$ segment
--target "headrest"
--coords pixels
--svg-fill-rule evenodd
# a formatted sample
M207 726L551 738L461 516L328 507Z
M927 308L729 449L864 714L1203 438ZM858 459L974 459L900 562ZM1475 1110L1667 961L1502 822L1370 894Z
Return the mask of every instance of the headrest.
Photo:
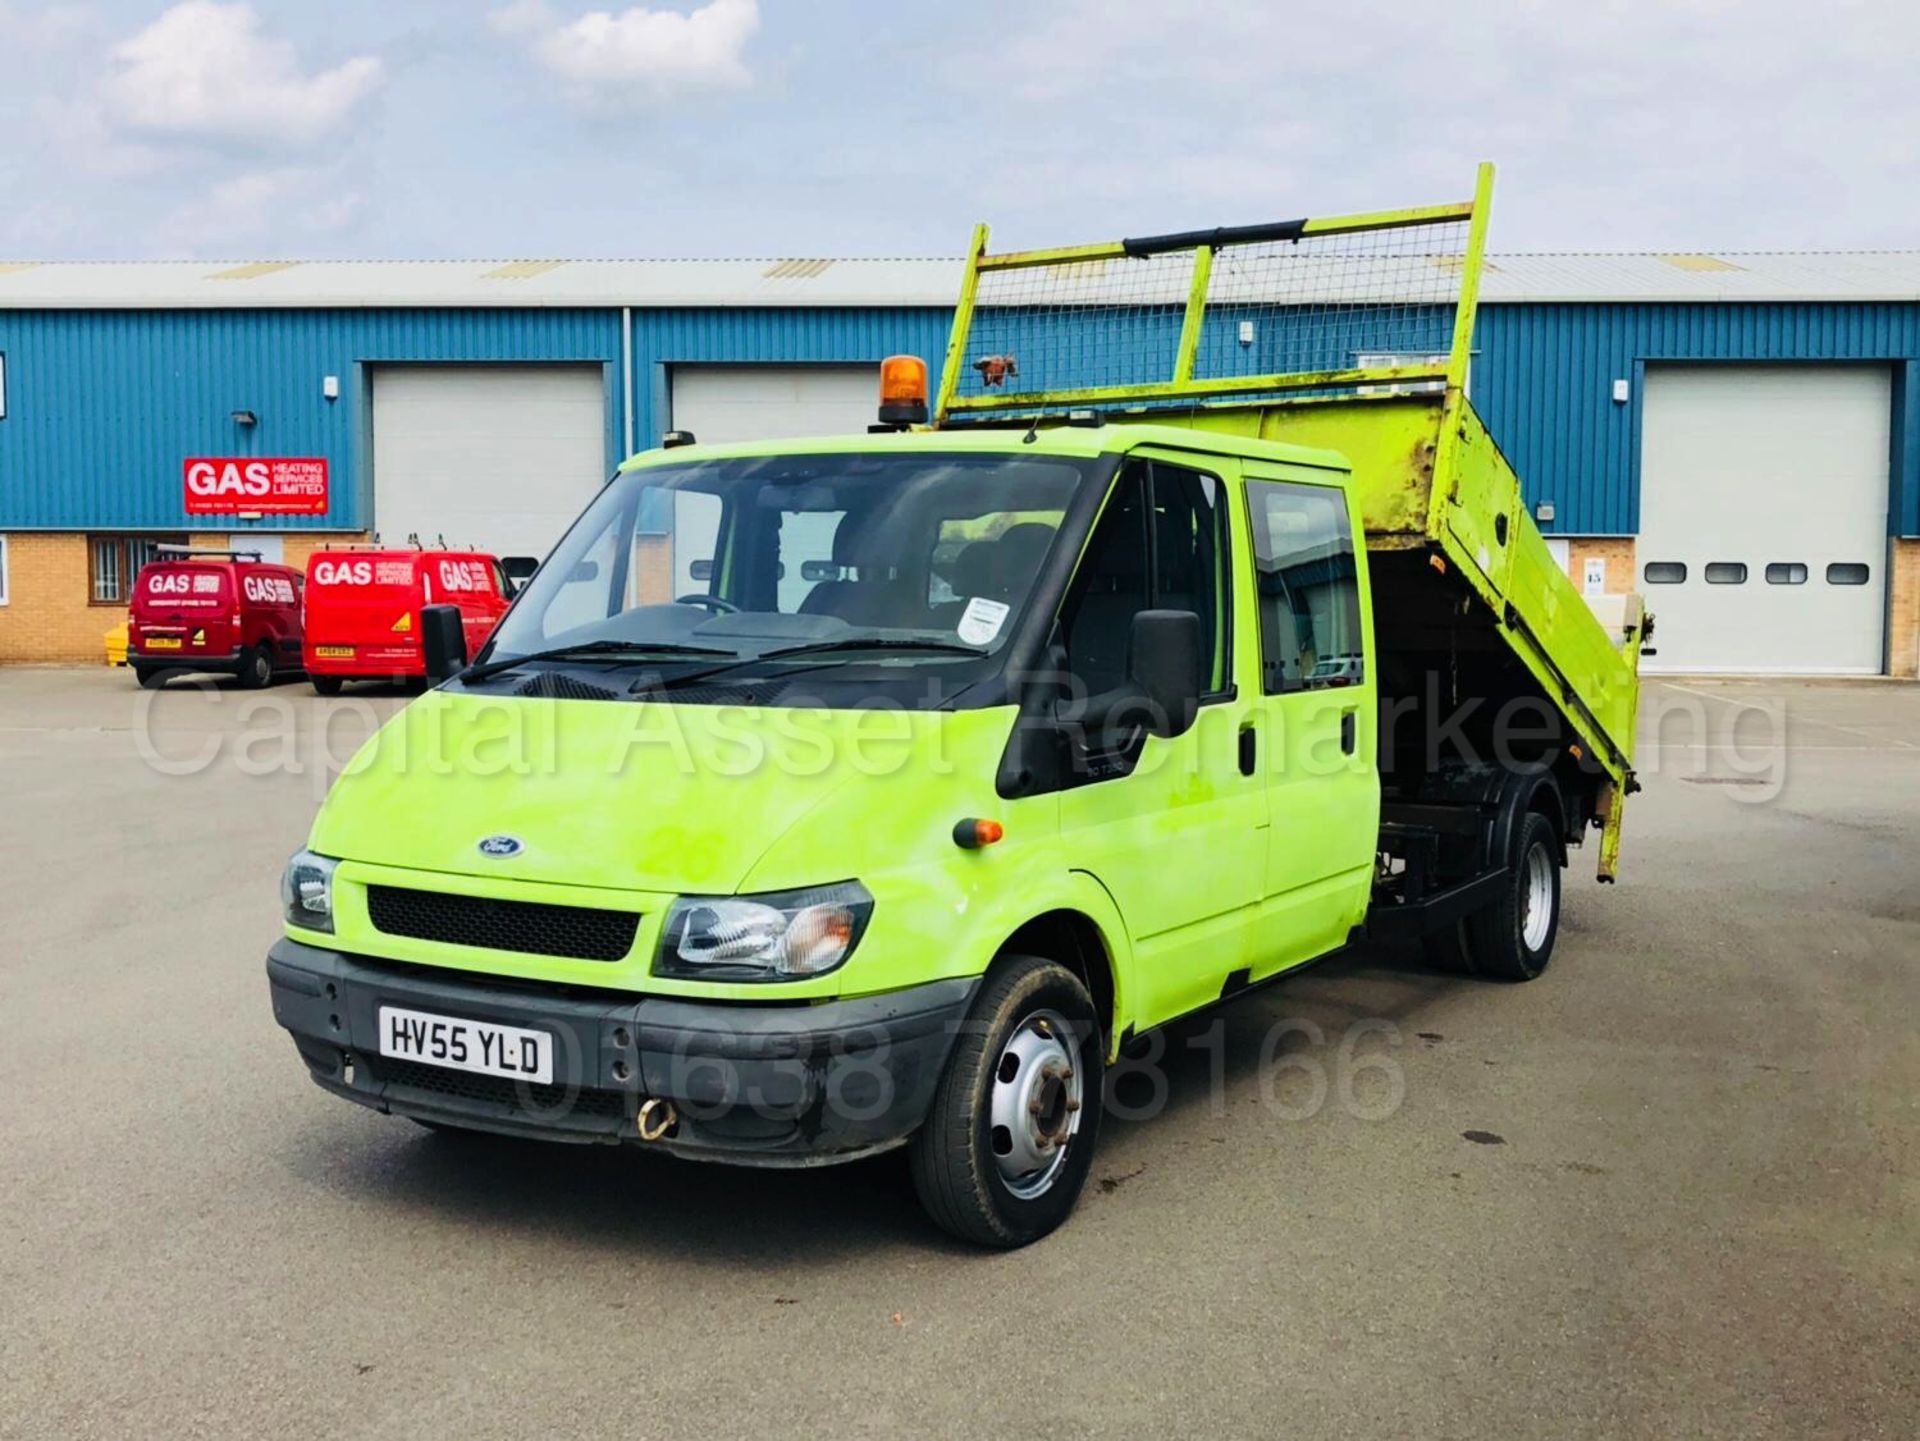
M960 595L1001 599L1029 588L1054 537L1053 527L1028 521L1010 527L998 539L971 543L956 557L951 584Z

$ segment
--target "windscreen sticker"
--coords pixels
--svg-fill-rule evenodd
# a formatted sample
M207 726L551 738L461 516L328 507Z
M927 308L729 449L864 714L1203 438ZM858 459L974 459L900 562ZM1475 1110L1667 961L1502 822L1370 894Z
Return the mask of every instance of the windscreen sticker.
M955 630L960 640L971 645L987 645L997 637L1010 611L1008 604L981 597L973 597L969 601Z

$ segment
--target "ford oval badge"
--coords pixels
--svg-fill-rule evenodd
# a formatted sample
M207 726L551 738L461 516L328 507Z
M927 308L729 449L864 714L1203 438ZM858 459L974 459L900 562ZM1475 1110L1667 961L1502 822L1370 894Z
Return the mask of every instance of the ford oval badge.
M498 859L510 858L519 854L523 849L523 843L517 837L502 834L486 837L478 842L477 848L483 856Z

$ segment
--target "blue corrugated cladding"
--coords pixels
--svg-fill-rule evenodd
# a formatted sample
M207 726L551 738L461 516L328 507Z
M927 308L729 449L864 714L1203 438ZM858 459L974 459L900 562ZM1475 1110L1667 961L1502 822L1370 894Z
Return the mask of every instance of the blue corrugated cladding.
M333 471L333 508L325 518L262 522L267 528L365 528L366 366L386 362L576 361L606 366L609 462L617 457L622 421L621 386L631 383L636 445L650 446L668 425L671 366L690 363L871 363L891 353L916 353L938 368L951 321L945 308L635 310L633 314L634 374L620 375L620 309L128 312L0 312L0 354L7 358L7 417L0 421L0 529L212 529L220 523L188 520L181 507L181 460L192 455L325 455ZM1892 528L1920 535L1920 304L1489 305L1481 310L1473 375L1474 400L1520 473L1530 504L1551 499L1557 512L1550 533L1631 534L1638 526L1638 416L1645 364L1663 361L1862 361L1891 364L1895 374ZM229 418L235 409L253 410L261 423L243 430ZM320 398L325 375L341 377L340 400ZM1615 379L1630 381L1628 403L1611 399Z
M608 369L608 462L617 449L619 311L519 309L147 312L0 311L0 354L6 358L6 417L0 420L0 529L242 529L217 518L185 515L181 464L192 456L325 456L330 466L330 511L323 517L269 517L262 529L363 529L367 496L364 443L369 425L364 366L386 362L566 361L599 363ZM259 423L241 427L230 418L237 409L254 411ZM339 399L323 399L323 378L340 378Z
M1637 425L1646 363L1667 361L1874 362L1893 366L1896 395L1890 523L1899 534L1920 534L1920 304L1597 304L1491 305L1480 310L1472 382L1473 400L1521 477L1529 504L1550 499L1557 513L1549 534L1631 534L1639 527L1639 468ZM1628 380L1631 398L1623 405L1612 400L1613 382ZM1783 444L1792 438L1792 416L1778 417Z

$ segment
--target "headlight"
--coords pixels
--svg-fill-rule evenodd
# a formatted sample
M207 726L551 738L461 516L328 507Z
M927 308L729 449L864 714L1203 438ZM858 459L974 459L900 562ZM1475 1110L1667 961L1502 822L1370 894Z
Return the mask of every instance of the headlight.
M873 897L856 881L799 891L735 897L687 897L676 902L667 916L654 974L681 978L738 981L775 981L811 977L836 969L852 952L871 915Z
M312 931L332 933L334 929L332 906L332 887L334 874L338 864L336 860L303 850L290 857L281 881L281 896L284 919L289 925Z

